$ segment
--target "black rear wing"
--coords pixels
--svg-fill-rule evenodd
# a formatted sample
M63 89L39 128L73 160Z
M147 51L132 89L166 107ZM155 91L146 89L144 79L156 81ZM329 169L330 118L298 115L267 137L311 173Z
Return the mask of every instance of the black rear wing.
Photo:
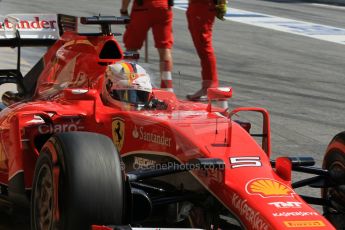
M81 17L80 20L81 24L88 25L99 25L101 26L101 30L103 35L110 35L112 34L111 29L111 25L116 25L127 24L130 22L130 18L126 16L119 17L113 16L95 16L91 17Z

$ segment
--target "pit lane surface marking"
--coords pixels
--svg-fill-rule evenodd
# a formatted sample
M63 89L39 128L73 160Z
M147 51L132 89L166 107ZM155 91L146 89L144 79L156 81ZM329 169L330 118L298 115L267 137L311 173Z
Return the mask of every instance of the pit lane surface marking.
M345 7L343 6L330 5L317 3L311 3L311 5L318 7L327 8L340 10L344 10L345 12Z
M302 21L279 17L266 14L259 13L237 9L230 6L225 17L226 20L247 24L270 29L304 36L313 38L345 45L345 29L341 28L318 24ZM186 10L188 6L188 2L185 0L175 0L175 8L182 10Z

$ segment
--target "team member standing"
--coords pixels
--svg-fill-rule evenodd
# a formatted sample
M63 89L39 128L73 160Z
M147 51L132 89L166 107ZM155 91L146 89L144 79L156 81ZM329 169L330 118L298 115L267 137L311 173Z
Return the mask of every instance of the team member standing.
M124 34L123 40L127 51L136 51L142 48L143 43L146 38L148 30L152 28L155 46L158 50L160 61L160 66L161 88L164 88L170 91L173 91L172 78L172 67L173 67L171 50L173 43L172 25L173 19L172 5L171 0L134 0L130 16L131 20ZM120 11L122 15L128 15L128 7L131 0L122 0L122 6Z
M200 90L193 94L188 94L186 99L193 100L206 100L207 89L211 87L218 87L218 78L216 64L216 59L214 51L212 44L212 33L215 17L224 20L224 16L227 10L226 0L189 0L189 4L186 15L187 15L188 27L190 31L194 45L200 59L202 80L202 86Z

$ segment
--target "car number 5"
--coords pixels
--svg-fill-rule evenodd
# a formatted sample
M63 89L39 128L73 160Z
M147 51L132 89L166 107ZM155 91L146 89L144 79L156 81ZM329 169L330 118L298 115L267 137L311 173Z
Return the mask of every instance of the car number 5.
M260 162L260 157L253 157L249 156L247 157L231 157L230 160L231 168L248 167L261 167L262 165L261 160Z

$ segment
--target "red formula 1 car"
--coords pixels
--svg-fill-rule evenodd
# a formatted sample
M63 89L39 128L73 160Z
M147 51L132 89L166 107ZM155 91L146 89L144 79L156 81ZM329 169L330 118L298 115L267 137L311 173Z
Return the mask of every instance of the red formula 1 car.
M313 167L314 159L307 157L281 157L275 160L270 159L270 125L268 111L260 108L240 108L230 111L214 104L229 99L232 95L231 88L213 88L208 91L208 104L179 100L174 93L153 88L149 102L137 109L126 106L108 106L102 99L101 94L107 67L125 59L137 57L132 53L125 54L111 32L111 24L125 23L127 18L99 17L80 18L81 24L101 24L101 33L81 34L76 33L77 18L61 15L50 16L16 15L4 20L3 28L17 28L14 35L0 35L0 46L17 47L20 61L20 47L25 46L50 46L49 50L24 78L19 69L0 70L0 83L16 83L19 93L5 92L2 97L4 108L0 114L0 202L12 210L13 215L30 210L31 230L76 229L108 230L113 229L183 228L188 229L335 229L335 225L345 223L332 217L342 215L344 209L342 191L344 172L344 154L336 151L326 154L325 169ZM263 114L262 133L250 133L250 123L234 120L233 116L244 111ZM307 185L325 189L322 198L298 195L293 189ZM293 170L312 174L312 178L292 183L290 174ZM333 224L313 208L309 204L322 205ZM56 38L55 32L59 32L62 37ZM257 137L263 139L258 145ZM35 35L44 32L43 36Z

